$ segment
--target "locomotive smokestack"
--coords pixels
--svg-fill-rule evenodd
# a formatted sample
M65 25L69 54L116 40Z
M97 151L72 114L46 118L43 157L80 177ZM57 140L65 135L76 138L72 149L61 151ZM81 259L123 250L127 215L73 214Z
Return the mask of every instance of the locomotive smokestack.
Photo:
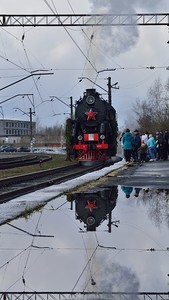
M89 95L95 95L96 93L96 89L86 89L86 93L87 97Z

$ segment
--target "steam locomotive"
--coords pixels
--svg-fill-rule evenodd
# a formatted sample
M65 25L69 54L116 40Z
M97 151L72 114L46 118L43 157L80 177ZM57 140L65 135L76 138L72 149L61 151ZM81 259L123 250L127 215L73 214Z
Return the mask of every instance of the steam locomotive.
M117 129L116 112L114 108L106 101L102 99L99 93L94 89L87 89L83 97L77 103L75 109L75 120L73 121L72 140L72 147L74 154L75 159L81 162L106 161L112 156L116 156L117 144L116 140L117 136Z

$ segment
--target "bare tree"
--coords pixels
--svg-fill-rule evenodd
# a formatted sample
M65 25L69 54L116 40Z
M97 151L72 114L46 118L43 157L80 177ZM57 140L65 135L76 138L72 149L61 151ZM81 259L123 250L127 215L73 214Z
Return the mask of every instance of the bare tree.
M147 95L147 99L143 100L137 99L135 105L133 105L133 109L136 115L136 119L138 124L141 131L145 131L147 130L152 133L154 133L159 130L163 130L169 128L169 79L165 85L162 84L160 79L156 79L154 83L148 90Z

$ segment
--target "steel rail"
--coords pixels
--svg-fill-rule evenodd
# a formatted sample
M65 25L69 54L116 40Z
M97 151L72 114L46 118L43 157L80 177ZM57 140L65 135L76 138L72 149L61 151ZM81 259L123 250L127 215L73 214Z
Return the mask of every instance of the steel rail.
M0 203L3 203L11 200L19 196L21 196L40 189L47 187L51 185L58 184L66 181L70 179L76 178L87 173L95 171L101 169L103 166L103 164L99 164L93 167L82 167L78 165L74 165L72 166L53 169L50 170L37 172L29 174L12 177L6 179L0 180Z
M52 157L48 155L42 155L40 156L36 155L28 155L26 156L13 157L5 158L0 159L0 170L5 169L7 169L19 167L36 164L41 164L47 161L52 159Z

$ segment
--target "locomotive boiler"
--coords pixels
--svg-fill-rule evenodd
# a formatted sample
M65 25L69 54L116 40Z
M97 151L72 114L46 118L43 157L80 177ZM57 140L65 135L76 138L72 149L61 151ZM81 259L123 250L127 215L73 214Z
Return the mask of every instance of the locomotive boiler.
M117 145L117 129L116 112L114 108L106 101L105 101L95 89L87 89L83 97L77 103L75 109L75 118L73 122L72 139L72 147L74 154L75 159L80 162L107 161L111 157L116 155Z

